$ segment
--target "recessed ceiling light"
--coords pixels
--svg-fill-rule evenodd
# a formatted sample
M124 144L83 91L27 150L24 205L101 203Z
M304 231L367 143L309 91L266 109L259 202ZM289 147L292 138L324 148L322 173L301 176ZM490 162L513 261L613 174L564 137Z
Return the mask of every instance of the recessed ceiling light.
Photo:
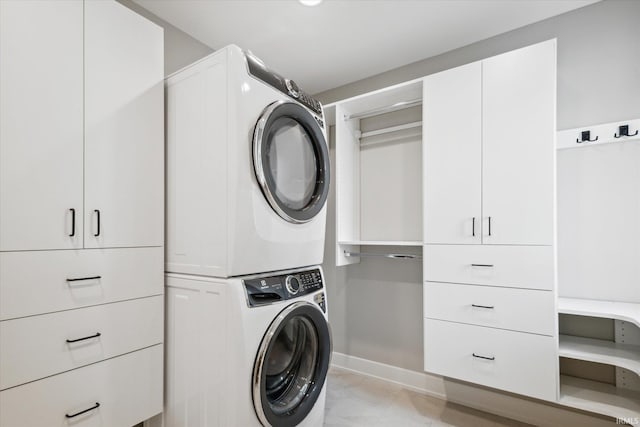
M299 1L302 5L309 6L314 6L318 5L323 1L321 0L299 0Z

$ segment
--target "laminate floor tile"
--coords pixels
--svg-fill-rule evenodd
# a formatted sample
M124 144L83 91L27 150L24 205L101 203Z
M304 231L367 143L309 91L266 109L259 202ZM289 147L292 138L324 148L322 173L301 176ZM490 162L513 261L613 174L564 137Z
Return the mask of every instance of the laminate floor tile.
M463 406L451 403L402 388L401 386L332 367L327 378L327 393L325 415L325 427L411 427L415 426L448 427L520 427L529 425Z

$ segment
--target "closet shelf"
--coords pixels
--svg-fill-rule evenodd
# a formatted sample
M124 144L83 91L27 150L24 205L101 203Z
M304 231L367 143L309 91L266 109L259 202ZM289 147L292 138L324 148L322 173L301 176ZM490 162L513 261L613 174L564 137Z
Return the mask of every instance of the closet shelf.
M561 386L559 403L568 406L579 409L602 414L613 417L624 418L632 418L640 416L640 392L633 391L619 388L609 384L562 375L561 374L560 384Z
M410 246L423 247L423 241L382 241L360 240L354 241L339 241L338 244L341 245L352 245L375 246Z
M558 313L565 314L615 319L632 323L640 328L640 304L636 303L629 303L593 300L569 298L558 298Z
M622 344L604 340L579 337L567 335L560 335L559 342L559 355L562 357L612 365L633 371L635 374L640 375L640 345Z

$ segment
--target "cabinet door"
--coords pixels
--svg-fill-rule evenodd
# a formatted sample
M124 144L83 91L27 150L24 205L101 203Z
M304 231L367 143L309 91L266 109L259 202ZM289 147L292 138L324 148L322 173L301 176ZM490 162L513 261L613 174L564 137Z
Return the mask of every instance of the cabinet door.
M484 218L483 243L495 244L552 245L554 230L554 208L556 85L556 58L555 39L494 57L483 61L483 212Z
M114 247L159 246L163 244L164 152L163 34L161 28L116 2L95 0L85 2L85 247Z
M424 186L424 243L469 244L481 244L481 114L481 64L477 62L430 76L424 80L423 120Z
M83 7L81 1L2 1L0 5L0 251L50 249L65 249L82 247L83 129ZM75 215L75 228L72 223Z

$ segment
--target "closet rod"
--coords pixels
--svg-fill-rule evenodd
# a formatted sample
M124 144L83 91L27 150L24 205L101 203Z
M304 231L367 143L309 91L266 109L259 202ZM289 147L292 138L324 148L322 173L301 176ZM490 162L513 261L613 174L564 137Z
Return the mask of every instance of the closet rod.
M407 129L417 128L422 126L422 121L415 122L399 125L381 129L365 132L360 133L360 139L375 136L381 135Z
M386 113L400 110L413 107L422 104L422 98L412 100L399 102L391 105L378 108L359 113L349 114L344 114L344 120L359 119L369 117Z
M383 257L393 259L421 259L422 257L421 255L409 254L385 253L376 253L358 252L354 252L344 251L344 255L347 257Z

